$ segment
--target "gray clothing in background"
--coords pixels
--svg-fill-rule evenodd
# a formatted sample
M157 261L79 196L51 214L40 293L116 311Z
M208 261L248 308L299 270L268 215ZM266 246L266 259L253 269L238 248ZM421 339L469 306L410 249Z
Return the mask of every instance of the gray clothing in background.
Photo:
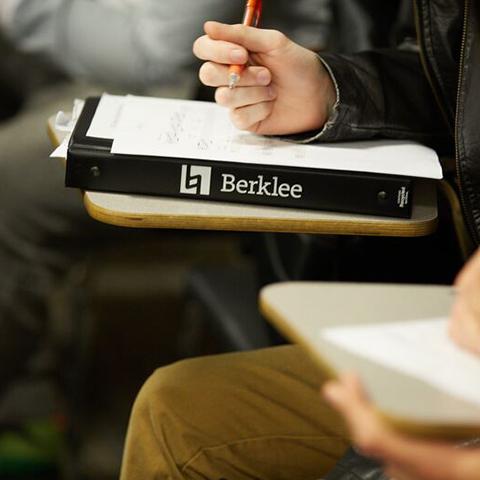
M0 125L0 271L0 391L25 366L32 354L42 343L49 317L47 301L53 289L75 263L99 247L120 242L127 237L134 237L140 232L103 225L88 218L77 191L65 189L63 185L64 169L60 162L47 158L51 148L46 133L46 119L60 109L70 110L73 98L85 96L93 90L71 85L64 88L55 86L31 98L22 114ZM115 0L0 0L0 19L11 39L22 49L48 56L75 78L81 77L104 82L107 88L123 85L134 87L151 87L172 82L178 85L178 77L184 72L196 77L192 48L193 40L201 34L203 21L212 18L225 21L237 21L242 15L245 0L177 0L173 3L165 0L137 0L133 3ZM326 0L276 0L265 3L264 26L282 29L307 45L321 47L326 38L328 13Z
M139 88L176 81L177 75L193 73L195 62L192 52L192 45L195 39L202 34L203 23L207 20L216 20L231 23L238 23L242 17L245 0L177 0L173 2L160 0L2 0L4 13L0 18L8 35L20 49L44 54L75 78L81 77L117 85ZM309 47L323 48L327 42L330 20L329 0L273 0L264 2L264 14L261 26L279 29L297 41Z

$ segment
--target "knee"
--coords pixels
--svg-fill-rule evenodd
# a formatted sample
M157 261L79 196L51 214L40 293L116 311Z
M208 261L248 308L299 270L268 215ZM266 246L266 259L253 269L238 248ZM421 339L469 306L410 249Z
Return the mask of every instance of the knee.
M184 399L191 397L190 393L195 387L195 385L198 380L193 372L192 364L197 360L187 360L157 369L147 380L142 387L137 397L135 404L135 408L148 409L151 413L155 413L158 416L166 415L176 409L184 403Z
M229 400L239 396L239 388L238 381L242 375L239 364L240 356L220 355L186 360L161 368L154 372L144 385L139 393L132 412L131 422L138 425L146 422L157 438L163 439L172 445L181 442L196 445L207 442L214 433L211 426L218 421L225 423L230 421L228 411Z
M153 478L185 478L180 472L201 448L212 443L216 438L211 430L216 412L220 408L211 407L205 397L205 392L209 390L212 373L216 359L205 358L184 361L156 370L140 390L132 410L122 466L122 479ZM212 364L212 369L208 368L205 364Z
M211 404L212 398L217 396L220 390L225 390L226 379L216 366L216 357L203 357L203 358L184 360L165 367L160 368L153 373L141 388L136 401L135 408L144 410L148 408L149 412L158 420L164 421L173 416L177 418L185 419L198 413L199 407L205 410L207 402Z
M293 377L289 366L301 360L305 361L299 348L290 346L275 348L275 353L268 349L247 353L243 352L204 357L186 360L158 369L146 382L139 393L136 403L136 408L143 409L148 408L153 417L162 421L167 420L172 417L199 425L204 425L207 429L213 415L217 418L223 414L226 418L226 404L235 401L248 400L248 392L261 390L265 379L280 372L287 378ZM316 377L316 370L312 367L311 377Z
M148 422L157 436L168 438L177 431L184 428L186 424L190 422L197 411L198 401L201 397L204 384L201 378L201 359L182 361L156 370L148 379L139 392L132 411L131 423Z

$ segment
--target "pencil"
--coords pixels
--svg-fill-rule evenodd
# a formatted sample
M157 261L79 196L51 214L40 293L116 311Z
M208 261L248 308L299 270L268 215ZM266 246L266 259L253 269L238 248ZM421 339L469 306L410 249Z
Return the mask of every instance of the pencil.
M243 25L248 26L258 26L260 20L262 9L262 0L247 0L243 21ZM246 65L230 65L229 72L229 88L231 89L235 88L240 80L242 73Z

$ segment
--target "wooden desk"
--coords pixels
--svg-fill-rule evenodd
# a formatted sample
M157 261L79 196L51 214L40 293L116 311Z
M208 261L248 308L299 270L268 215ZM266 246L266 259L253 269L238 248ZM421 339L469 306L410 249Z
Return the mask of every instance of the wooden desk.
M424 236L432 233L437 227L437 208L436 189L433 182L422 182L416 192L412 218L407 220L383 217L279 208L201 201L133 195L92 192L84 192L84 204L89 214L95 219L102 222L123 227L216 230L326 234L408 237ZM49 135L54 145L58 145L63 138L62 133L55 130L54 119L50 118L48 125Z
M401 321L449 315L453 298L452 289L448 287L434 286L355 284L306 282L294 282L272 285L263 289L260 296L260 308L264 315L285 335L304 347L327 375L334 377L336 372L356 370L361 376L374 403L382 414L399 429L417 435L438 437L467 438L480 435L480 407L458 399L409 376L395 372L364 358L348 352L327 342L319 334L320 327Z

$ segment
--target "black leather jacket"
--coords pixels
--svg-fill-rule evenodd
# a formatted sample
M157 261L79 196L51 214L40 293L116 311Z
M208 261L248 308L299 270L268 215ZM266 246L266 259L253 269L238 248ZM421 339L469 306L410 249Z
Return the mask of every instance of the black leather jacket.
M416 140L434 147L443 156L456 156L456 174L466 222L474 239L480 244L480 95L476 89L480 87L480 8L476 0L415 0L414 4L418 39L420 51L412 49L379 50L349 55L323 54L322 58L330 68L338 85L339 103L319 140L326 141L380 137Z

